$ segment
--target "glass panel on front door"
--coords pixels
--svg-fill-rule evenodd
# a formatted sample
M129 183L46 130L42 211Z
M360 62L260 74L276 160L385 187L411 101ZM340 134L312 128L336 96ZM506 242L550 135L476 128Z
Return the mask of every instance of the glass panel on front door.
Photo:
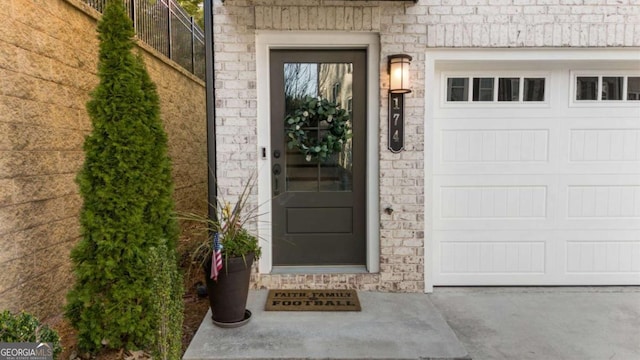
M285 116L293 116L296 110L320 100L325 100L338 111L343 110L342 114L346 114L346 129L352 129L351 113L352 93L352 73L353 65L349 63L284 63ZM326 158L319 158L306 153L301 150L299 145L286 147L286 165L285 170L286 190L292 192L352 192L353 176L353 165L352 142L351 137L346 137L344 141L340 139L340 151L330 151ZM332 121L332 117L325 116L321 121L310 121L299 127L305 134L304 146L319 147L330 145L331 141L327 140L329 135L333 134L337 131ZM293 135L285 134L285 141L289 143Z

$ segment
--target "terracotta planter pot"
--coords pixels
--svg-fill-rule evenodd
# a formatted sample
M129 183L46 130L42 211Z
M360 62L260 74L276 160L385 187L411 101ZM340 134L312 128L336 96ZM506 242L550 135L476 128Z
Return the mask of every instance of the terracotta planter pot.
M211 263L210 261L204 266L205 276L212 315L214 322L223 323L234 323L243 321L245 318L245 312L250 280L251 269L254 259L254 254L252 253L245 256L245 258L240 257L230 258L223 263L223 267L216 281L210 278Z

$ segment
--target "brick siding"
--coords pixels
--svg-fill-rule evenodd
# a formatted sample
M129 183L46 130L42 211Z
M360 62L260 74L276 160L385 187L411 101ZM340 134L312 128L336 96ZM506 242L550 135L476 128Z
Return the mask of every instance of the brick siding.
M380 67L380 210L390 205L395 211L390 215L380 213L380 274L288 275L254 275L255 287L306 288L315 287L354 288L369 290L418 292L424 289L423 269L424 215L424 79L424 61L429 48L444 47L601 47L640 46L640 2L636 0L421 0L417 2L282 0L216 0L214 4L214 31L218 135L221 140L218 147L218 169L223 192L238 193L242 179L255 172L257 167L256 82L255 33L260 30L299 31L353 31L379 33L381 42ZM405 151L395 155L386 150L387 55L405 52L412 56L412 93L406 96L405 120L406 128Z

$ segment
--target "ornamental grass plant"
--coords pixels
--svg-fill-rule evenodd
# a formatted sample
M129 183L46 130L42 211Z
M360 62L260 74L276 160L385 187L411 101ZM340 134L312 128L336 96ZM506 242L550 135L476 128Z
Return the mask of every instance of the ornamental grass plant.
M257 180L256 176L252 175L246 181L234 204L218 196L216 205L211 205L215 210L215 217L192 213L179 214L179 219L197 224L196 230L206 235L198 237L204 240L194 243L190 252L192 264L203 266L212 259L214 249L213 238L217 232L222 246L221 251L224 263L230 258L237 257L245 258L248 254L253 253L256 260L262 255L258 237L250 232L246 227L247 223L255 220L260 216L258 212L259 206L253 206L249 204L249 198Z

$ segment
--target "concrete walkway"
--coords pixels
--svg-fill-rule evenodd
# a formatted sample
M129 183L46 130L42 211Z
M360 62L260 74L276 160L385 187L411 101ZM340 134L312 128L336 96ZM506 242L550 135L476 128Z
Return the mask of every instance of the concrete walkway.
M610 360L640 360L640 287L553 287L531 288L437 288L429 297L432 302L443 314L474 360L525 360L529 359L562 360Z
M482 288L437 288L433 294L395 294L358 292L363 309L361 313L263 312L267 291L252 292L248 306L254 314L250 323L238 329L221 329L214 326L208 314L183 358L187 360L227 359L458 359L469 357L475 360L610 360L640 360L640 287L515 287L510 288L486 287Z
M468 359L466 351L444 319L425 294L397 294L366 292L358 292L362 308L362 312L264 312L267 290L251 291L247 308L254 313L249 323L240 328L224 329L214 326L208 313L183 357L186 360L231 359Z

